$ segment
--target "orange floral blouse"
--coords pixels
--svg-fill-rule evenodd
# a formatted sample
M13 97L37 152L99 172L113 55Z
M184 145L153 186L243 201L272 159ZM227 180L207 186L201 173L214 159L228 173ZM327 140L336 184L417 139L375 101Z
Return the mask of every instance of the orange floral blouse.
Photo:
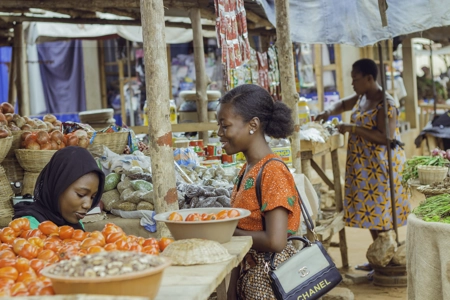
M247 164L243 166L236 180L231 199L231 207L249 209L251 213L249 217L240 220L238 224L239 229L251 231L263 231L262 217L265 212L270 211L278 207L283 207L289 211L288 218L288 226L287 231L288 235L294 234L297 230L299 226L301 212L294 180L292 175L287 168L278 162L272 161L265 166L263 171L261 184L262 204L261 208L259 204L256 195L256 178L260 169L266 161L272 158L278 158L277 154L269 154L259 162L243 177Z

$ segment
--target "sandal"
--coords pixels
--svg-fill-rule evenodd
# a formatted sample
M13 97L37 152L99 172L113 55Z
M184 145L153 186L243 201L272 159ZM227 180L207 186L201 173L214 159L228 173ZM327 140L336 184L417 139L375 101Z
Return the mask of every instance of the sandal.
M355 267L356 270L367 271L372 271L373 269L371 265L369 265L371 264L367 262L356 266Z

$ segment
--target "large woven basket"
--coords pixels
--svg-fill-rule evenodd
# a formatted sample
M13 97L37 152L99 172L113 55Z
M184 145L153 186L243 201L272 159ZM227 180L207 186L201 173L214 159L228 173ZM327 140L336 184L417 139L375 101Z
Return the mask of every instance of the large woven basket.
M7 154L6 157L9 158L14 158L15 156L15 150L20 148L21 138L23 131L12 131L12 143L10 149Z
M34 190L37 179L40 173L26 172L25 171L23 182L23 186L21 194L23 196L27 194L33 195L34 194Z
M0 163L2 162L8 153L11 147L13 139L13 137L8 137L0 139Z
M14 211L11 199L15 195L10 185L10 182L6 176L6 173L3 167L0 166L0 227L7 226L11 219L13 215Z
M57 150L36 150L20 149L16 149L15 152L18 161L21 166L24 170L29 172L40 173L50 160L53 155Z
M119 154L123 154L125 148L128 143L129 132L125 132L103 133L99 133L97 132L92 143L89 145L88 150L93 150L98 149L98 145L103 145L107 147L115 153Z
M421 165L417 166L420 184L427 185L436 182L442 182L445 178L446 177L449 170L449 168L447 167L431 166L430 166Z
M0 165L4 167L6 174L7 178L12 182L22 182L24 177L24 171L20 164L19 163L16 157L15 156L11 158L7 157L6 157Z

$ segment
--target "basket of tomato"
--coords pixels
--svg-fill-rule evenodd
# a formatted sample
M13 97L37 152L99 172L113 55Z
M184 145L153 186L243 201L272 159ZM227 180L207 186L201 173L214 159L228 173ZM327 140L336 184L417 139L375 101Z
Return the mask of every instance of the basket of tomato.
M202 239L214 240L220 243L225 243L229 242L235 230L240 219L250 216L250 211L245 209L235 208L197 208L195 209L186 209L169 212L161 213L154 216L155 220L166 224L171 233L176 240L197 238Z

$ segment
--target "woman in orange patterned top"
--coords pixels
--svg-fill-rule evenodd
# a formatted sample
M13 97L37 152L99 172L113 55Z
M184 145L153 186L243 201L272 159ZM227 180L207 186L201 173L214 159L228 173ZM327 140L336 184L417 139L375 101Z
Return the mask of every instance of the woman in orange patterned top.
M271 150L265 139L265 135L276 138L284 138L290 136L293 131L293 122L291 116L291 110L282 102L274 101L266 90L256 85L240 85L230 91L220 99L220 104L217 115L219 129L218 133L223 147L227 154L233 154L241 152L245 155L247 163L243 167L236 181L231 200L233 207L244 208L251 211L251 215L245 219L241 219L234 234L236 236L251 236L253 240L252 248L246 256L240 268L233 271L228 292L228 299L275 299L268 277L264 270L264 252L277 253L275 263L279 264L294 254L296 250L292 244L287 242L287 237L298 230L300 219L300 206L293 176L281 162L271 161L264 167L261 184L261 206L258 202L255 187L257 174L265 162L272 158L278 157Z

